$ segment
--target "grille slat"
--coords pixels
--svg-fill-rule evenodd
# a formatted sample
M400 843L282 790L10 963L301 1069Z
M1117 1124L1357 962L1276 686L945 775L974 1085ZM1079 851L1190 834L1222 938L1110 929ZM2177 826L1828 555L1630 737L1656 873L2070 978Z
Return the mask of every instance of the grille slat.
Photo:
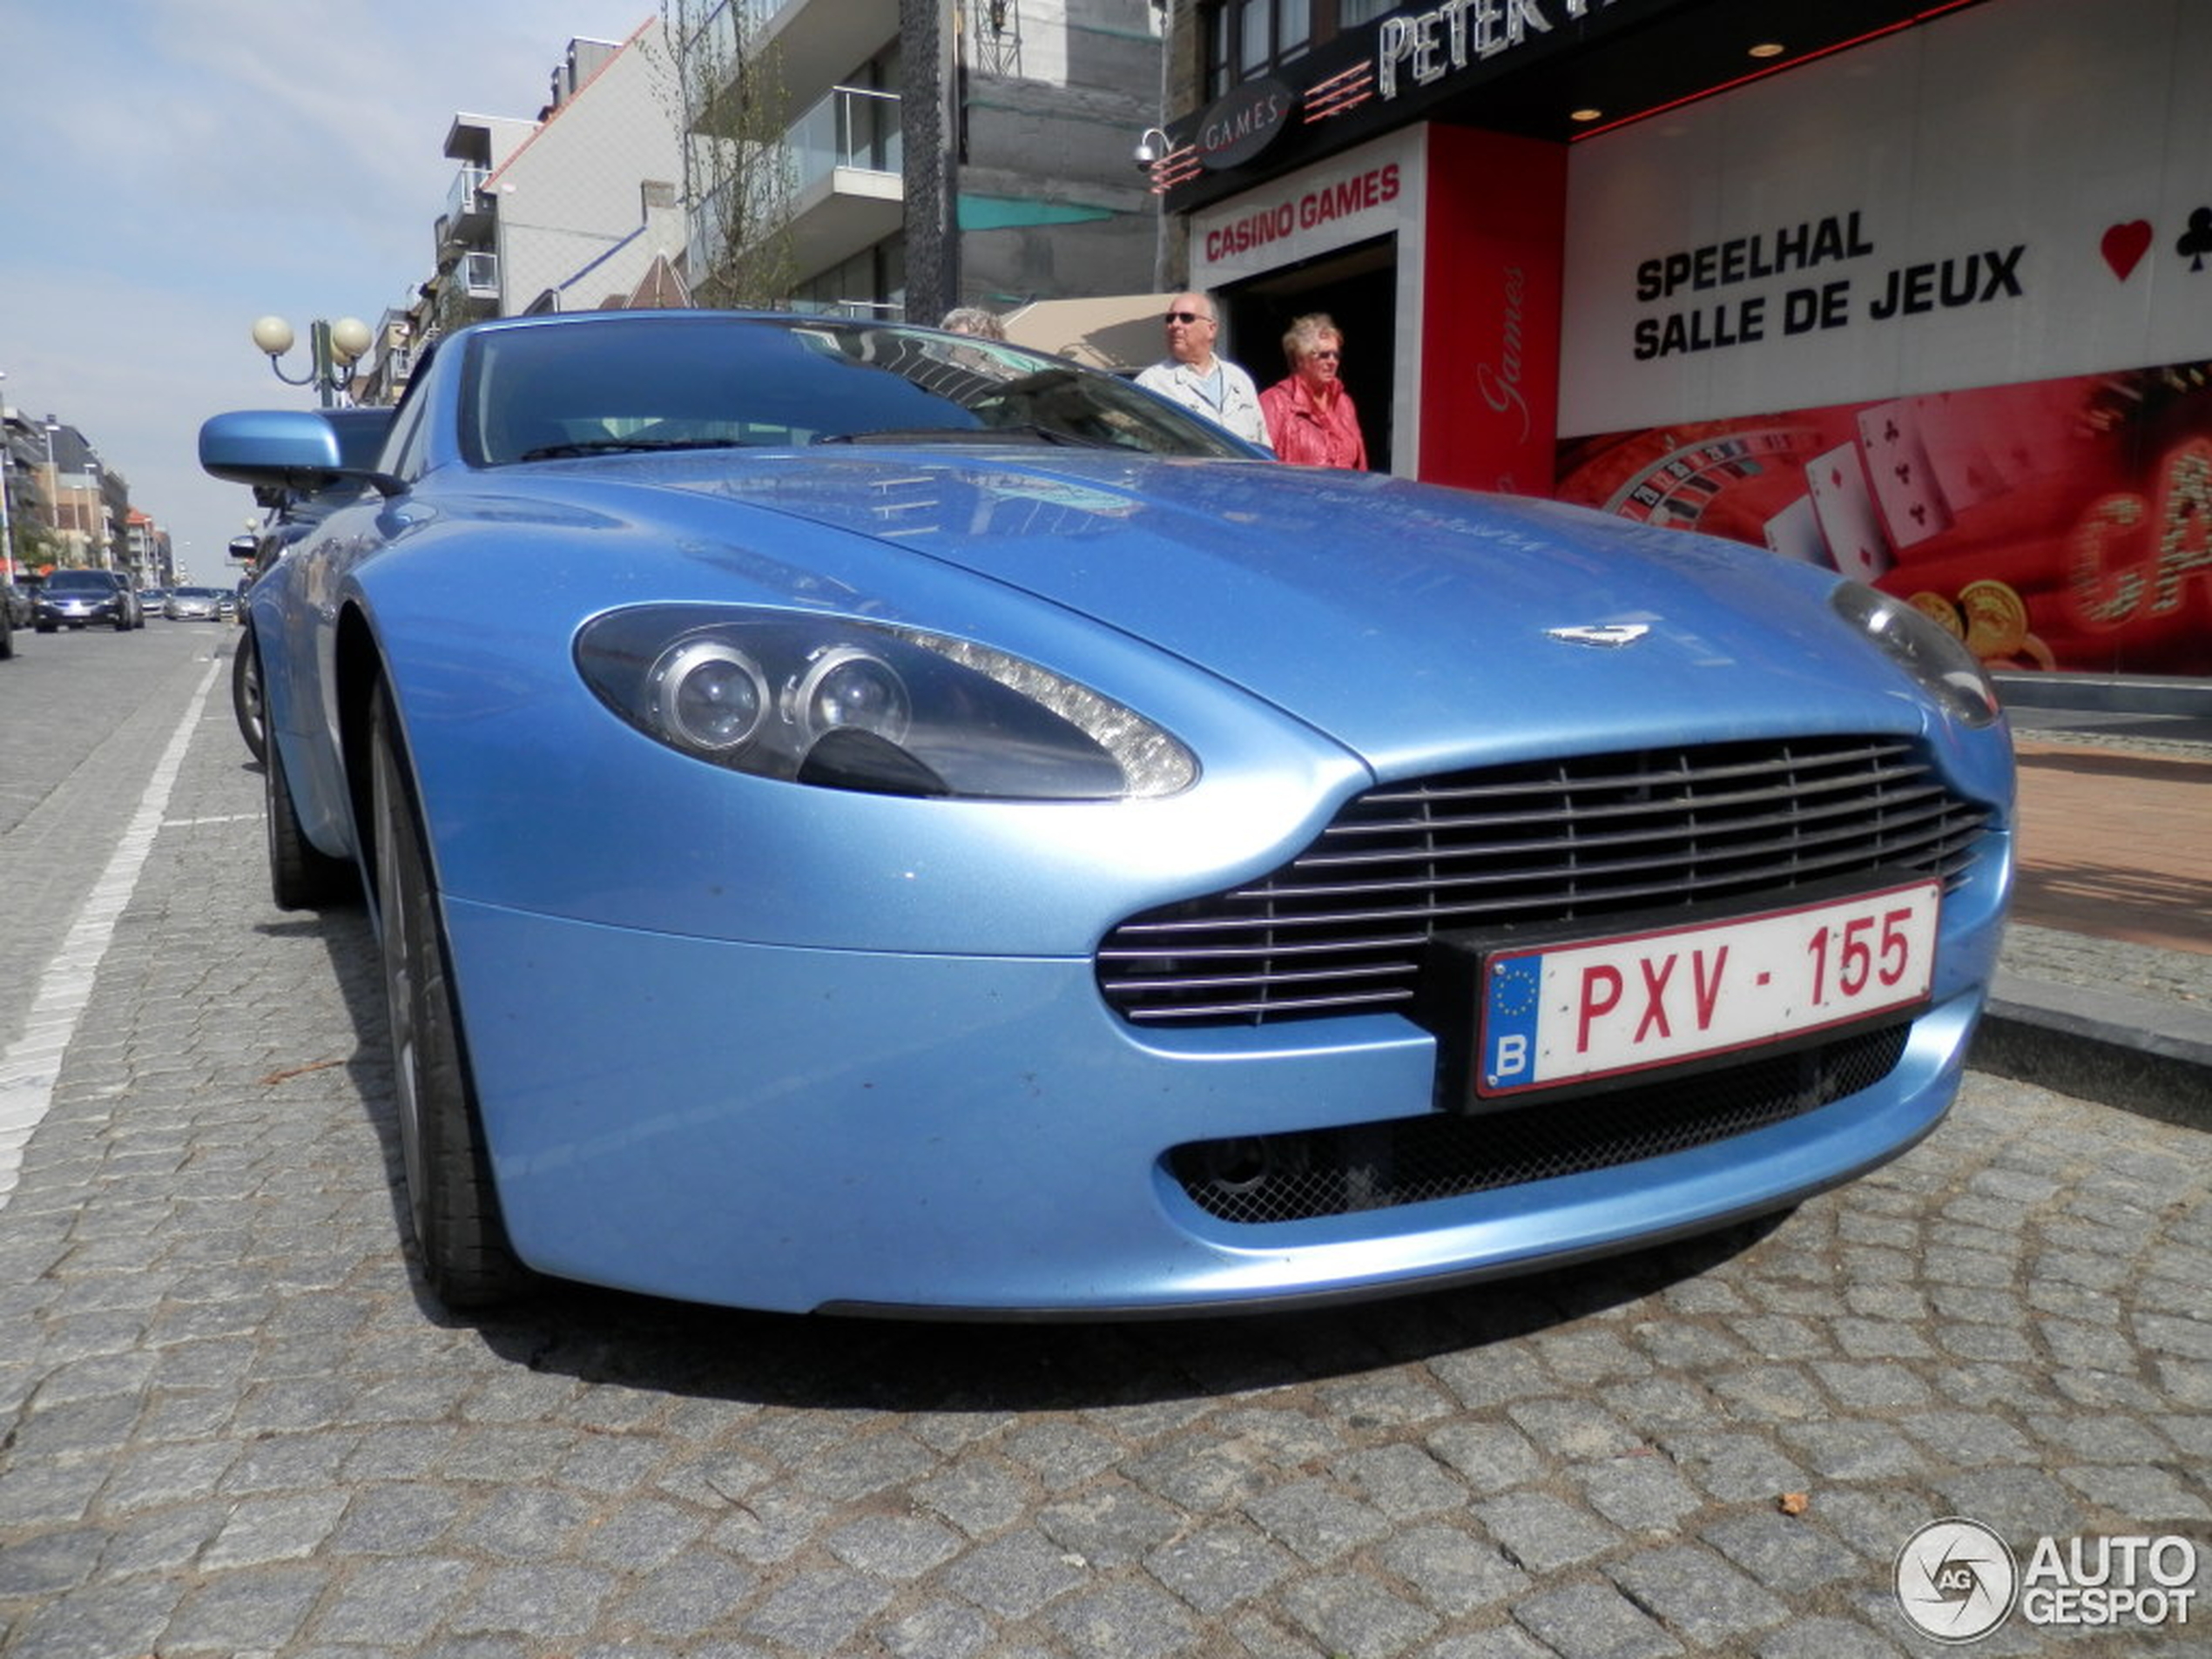
M1676 867L1687 858L1710 863L1722 859L1739 860L1792 849L1865 841L1864 824L1831 825L1803 833L1788 833L1781 819L1765 819L1715 833L1730 835L1773 830L1764 840L1736 840L1703 853L1670 847L1649 853L1655 841L1673 842L1680 833L1578 839L1576 847L1584 880L1599 879L1610 871L1630 873L1658 867ZM1531 880L1546 867L1535 865L1484 873L1420 880L1301 883L1301 896L1326 897L1413 887L1434 889L1469 886L1497 886ZM1403 867L1408 861L1407 854L1376 853L1349 860L1301 856L1290 868L1297 873ZM1932 821L1940 831L1944 806L1939 802L1884 825L1895 846L1911 846L1912 839L1897 833ZM1462 849L1426 854L1422 861L1433 867L1485 859L1487 849ZM1232 897L1268 894L1274 890L1265 887L1238 890ZM1610 860L1603 855L1616 846L1640 855ZM1534 848L1530 842L1500 850L1516 856Z
M1987 813L1950 793L1908 742L1853 736L1730 745L1534 764L1380 787L1353 799L1303 854L1262 881L1129 919L1103 941L1096 959L1101 992L1122 1016L1140 1023L1254 1023L1403 1004L1419 996L1426 941L1440 928L1590 921L1634 911L1739 908L1766 895L1784 903L1795 887L1865 874L1871 883L1925 874L1955 886L1971 867Z
M1577 814L1585 820L1664 817L1689 804L1703 811L1726 811L1743 806L1783 801L1802 807L1811 795L1851 792L1853 797L1830 810L1861 810L1871 785L1886 786L1900 782L1913 786L1900 792L1907 799L1941 792L1923 781L1919 769L1900 769L1878 778L1850 777L1802 780L1787 786L1703 794L1677 792L1639 800L1581 805ZM1439 816L1433 813L1338 822L1324 832L1325 838L1402 833L1405 826L1417 822L1425 831L1466 831L1542 825L1553 821L1554 813L1531 809ZM1545 792L1555 798L1565 791L1554 785ZM1672 776L1669 784L1680 783L1680 776Z
M1871 803L1862 799L1810 806L1774 792L1729 804L1761 806L1773 809L1730 819L1728 831L1737 834L1844 819L1841 833L1848 833L1863 822ZM1577 809L1578 823L1632 819L1648 820L1593 834L1577 833L1577 848L1588 853L1613 846L1642 846L1654 837L1679 833L1673 822L1680 815L1676 802L1618 809ZM1470 859L1556 850L1556 836L1527 835L1521 839L1436 850L1432 857ZM1347 867L1405 859L1402 849L1319 851L1300 854L1291 869ZM1883 810L1924 818L1940 814L1946 803L1941 790L1928 786L1883 795L1877 803ZM1522 815L1511 819L1456 819L1423 822L1419 828L1424 835L1512 825L1517 833L1541 822ZM1371 826L1402 837L1408 826L1393 824ZM1695 804L1701 813L1724 809L1724 804L1701 801ZM1340 832L1333 825L1324 834L1325 840Z

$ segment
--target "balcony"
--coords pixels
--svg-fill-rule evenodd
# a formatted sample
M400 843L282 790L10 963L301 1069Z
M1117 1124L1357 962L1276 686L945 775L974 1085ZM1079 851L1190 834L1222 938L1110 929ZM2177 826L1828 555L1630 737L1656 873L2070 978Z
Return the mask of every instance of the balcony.
M500 294L499 260L497 254L488 252L476 252L466 254L457 266L459 281L463 293L472 300L496 300Z
M782 86L796 101L829 85L854 63L900 35L899 0L725 0L708 15L687 47L705 52L712 63L732 64L738 60L740 39L746 57L776 51Z
M496 199L482 193L490 171L483 166L465 165L459 170L451 185L442 223L441 239L465 245L479 242L489 233L496 217Z
M820 271L898 232L903 224L904 187L900 98L898 94L839 85L806 112L787 132L785 141L792 188L791 235L796 268L803 275Z

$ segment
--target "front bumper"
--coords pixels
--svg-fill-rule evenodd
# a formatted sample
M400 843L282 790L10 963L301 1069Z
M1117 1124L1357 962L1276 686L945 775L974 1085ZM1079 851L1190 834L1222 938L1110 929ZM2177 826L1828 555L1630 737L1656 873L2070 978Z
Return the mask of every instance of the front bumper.
M1933 1004L1914 1020L1900 1061L1881 1082L1784 1123L1645 1161L1449 1198L1287 1222L1242 1225L1206 1213L1169 1172L1165 1155L1181 1143L1399 1120L1433 1109L1436 1042L1397 1015L1373 1015L1280 1028L1139 1033L1103 1008L1089 958L963 957L756 946L610 927L447 900L468 1042L507 1222L520 1255L547 1273L685 1299L779 1310L1076 1317L1218 1311L1381 1293L1521 1272L1700 1231L1789 1204L1893 1157L1932 1129L1949 1105L1996 954L2009 860L1995 835L1979 880L1946 906Z
M112 601L82 604L42 604L34 613L36 623L43 626L82 626L93 624L116 624L121 614L119 607Z

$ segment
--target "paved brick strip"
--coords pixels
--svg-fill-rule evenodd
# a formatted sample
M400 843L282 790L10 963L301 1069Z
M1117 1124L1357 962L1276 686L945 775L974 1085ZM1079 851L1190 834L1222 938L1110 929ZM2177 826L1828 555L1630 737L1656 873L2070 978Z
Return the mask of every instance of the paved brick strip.
M210 665L185 708L108 863L89 893L56 955L43 970L24 1033L0 1055L0 1209L4 1207L18 1179L24 1147L50 1107L63 1061L89 1002L97 974L159 831L192 737L220 670L219 658Z

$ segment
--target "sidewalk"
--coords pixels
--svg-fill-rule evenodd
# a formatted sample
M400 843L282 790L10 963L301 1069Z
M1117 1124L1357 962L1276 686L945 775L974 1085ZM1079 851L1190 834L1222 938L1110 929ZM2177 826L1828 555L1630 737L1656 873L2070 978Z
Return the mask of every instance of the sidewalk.
M2058 689L2006 685L2020 767L2019 878L1999 975L1972 1061L1978 1069L2212 1130L2212 687L2091 685L2072 687L2066 698L2089 707L2035 707Z

